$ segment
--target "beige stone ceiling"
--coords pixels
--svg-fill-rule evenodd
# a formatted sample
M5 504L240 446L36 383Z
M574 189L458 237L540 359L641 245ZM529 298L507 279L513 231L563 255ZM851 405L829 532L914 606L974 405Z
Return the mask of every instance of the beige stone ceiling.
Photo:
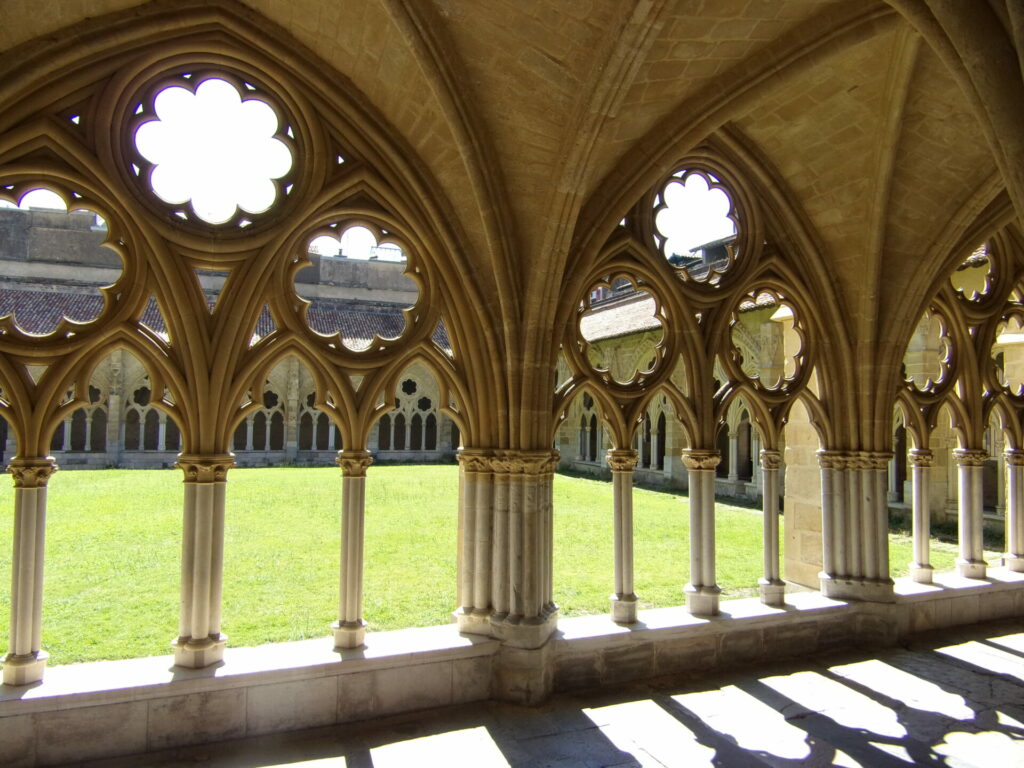
M246 4L284 29L354 83L415 150L452 203L482 269L511 262L522 290L530 290L530 279L558 280L580 209L656 149L662 140L694 140L682 128L708 121L708 131L726 123L747 139L785 183L814 229L853 312L879 292L897 297L913 278L938 225L953 216L996 172L991 154L964 97L937 57L887 4L862 0L486 0L246 0ZM0 49L7 49L81 20L139 5L131 0L6 0L0 29ZM861 33L838 38L805 64L792 54L854 18L875 14ZM783 74L758 80L766 72Z

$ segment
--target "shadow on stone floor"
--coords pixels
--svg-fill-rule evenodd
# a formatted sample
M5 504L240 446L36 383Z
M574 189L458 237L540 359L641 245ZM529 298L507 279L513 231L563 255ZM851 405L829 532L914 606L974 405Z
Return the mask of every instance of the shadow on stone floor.
M815 658L812 663L788 663L711 677L663 679L626 688L560 695L538 709L489 702L379 720L86 763L89 768L210 766L221 768L296 766L361 768L420 765L475 766L726 766L965 766L1024 765L1024 632L1019 619L917 638L905 647Z

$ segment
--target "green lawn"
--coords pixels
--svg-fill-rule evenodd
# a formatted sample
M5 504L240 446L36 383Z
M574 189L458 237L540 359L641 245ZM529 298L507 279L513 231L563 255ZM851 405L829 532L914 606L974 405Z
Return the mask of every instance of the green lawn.
M177 627L182 487L178 470L61 471L50 481L43 642L54 663L166 654ZM233 645L249 645L327 635L337 610L341 471L336 468L233 469L229 476L226 534L223 627ZM373 630L446 623L455 604L458 475L455 465L439 466L374 466L369 471L367 486L365 616ZM564 616L606 612L612 587L612 521L610 483L558 475L555 480L555 541L554 592ZM679 605L688 575L688 505L685 496L637 488L634 495L636 591L645 606ZM725 598L754 595L761 568L761 512L719 504L717 510L718 576ZM0 648L7 645L13 493L9 482L0 482L0 635ZM912 554L908 536L891 536L890 552L895 574L904 575ZM933 541L933 564L939 569L952 569L957 547Z

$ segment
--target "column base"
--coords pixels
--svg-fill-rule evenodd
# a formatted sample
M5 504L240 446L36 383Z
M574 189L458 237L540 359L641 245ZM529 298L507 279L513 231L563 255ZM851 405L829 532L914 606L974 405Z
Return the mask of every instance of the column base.
M495 699L526 705L538 705L549 697L554 688L554 643L547 643L537 649L528 649L502 646L495 658L492 668L492 695Z
M352 649L361 647L365 644L366 624L363 620L351 622L336 622L332 624L332 628L334 636L335 649Z
M506 616L502 617L492 616L490 620L491 628L491 635L507 646L525 649L536 649L544 645L557 628L557 609L538 616L527 618Z
M197 639L179 637L173 643L175 665L188 668L204 668L222 661L227 640L227 636L223 634L218 634L196 640Z
M933 583L933 574L934 570L932 566L919 564L915 563L911 563L909 569L909 576L914 582L924 584L929 584Z
M15 686L23 686L42 681L48 656L45 651L40 650L34 653L21 655L7 654L3 660L3 666L2 681L4 685Z
M475 611L464 608L460 608L452 614L457 624L460 633L490 636L492 635L491 619L493 614L489 611Z
M634 624L637 620L637 598L635 594L621 596L615 595L611 595L611 615L613 622L621 624Z
M720 588L716 585L708 586L697 586L688 583L684 588L684 593L686 597L686 606L689 613L696 616L713 616L719 613Z
M986 575L986 567L987 565L985 561L974 561L958 558L956 562L957 564L957 571L960 576L965 578L979 580L985 579Z
M820 590L823 595L832 599L870 602L889 603L895 602L894 583L891 579L881 579L875 580L837 577L824 574L820 574Z
M772 581L765 579L759 579L759 586L761 602L767 605L775 607L783 606L785 603L785 583L780 580Z
M1010 571L1015 572L1024 573L1024 556L1006 554L1003 558L1003 565Z

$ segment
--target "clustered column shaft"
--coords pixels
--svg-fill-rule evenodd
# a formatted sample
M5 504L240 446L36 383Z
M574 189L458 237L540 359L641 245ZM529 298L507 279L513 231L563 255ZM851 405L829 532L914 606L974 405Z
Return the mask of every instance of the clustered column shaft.
M1006 551L1003 564L1010 570L1016 572L1024 572L1024 450L1007 450L1004 454L1007 470L1007 490Z
M373 460L369 452L364 450L344 450L338 452L337 462L342 470L341 554L339 594L339 620L333 624L335 648L356 648L364 645L366 626L362 615L363 607L363 579L365 492L366 472Z
M524 648L535 648L543 645L554 629L555 606L552 591L552 482L558 454L550 451L487 451L463 449L460 453L460 477L459 588L457 616L461 631L492 635L511 645Z
M889 575L888 540L888 513L885 487L889 454L863 451L847 452L822 450L817 452L821 471L822 505L823 570L821 576L821 591L829 597L889 601L893 599L893 583Z
M718 451L690 449L682 451L682 460L688 471L690 514L690 582L684 587L688 610L695 615L714 615L718 613L720 590L716 583L714 493L715 469L721 459Z
M195 668L208 666L221 660L227 638L220 631L221 621L226 473L234 464L233 456L181 456L176 464L184 473L184 505L181 571L181 603L178 638L173 644L176 665Z
M914 559L910 566L910 575L913 580L920 583L932 583L933 569L930 563L930 518L929 477L933 459L932 451L924 449L914 449L908 452L908 459L912 467L912 497L913 512L912 528Z
M499 483L493 471L491 456L485 452L462 450L458 456L460 467L459 543L459 560L457 593L458 608L456 615L461 631L488 634L492 612L508 613L507 599L502 601L500 606L492 602L491 583L499 583L506 578L507 560L493 557L493 551L507 543L504 538L501 543L492 541L493 533L507 534L508 502L508 483L505 477Z
M986 574L986 564L984 558L982 533L983 529L983 491L982 474L984 463L989 456L984 450L970 449L957 449L953 451L958 468L959 511L958 520L959 556L957 560L958 571L961 576L974 579L983 579Z
M779 515L779 473L782 461L781 453L777 451L760 450L760 465L762 472L763 494L762 498L763 514L763 536L764 574L759 583L762 602L768 605L778 606L784 604L785 585L780 576Z
M50 476L58 468L51 458L15 458L6 470L14 476L14 535L12 565L12 596L9 651L3 661L3 683L9 685L24 685L42 680L47 656L41 648L43 576L47 485Z
M614 508L613 536L614 556L614 593L611 598L612 619L618 623L631 624L637 621L637 598L634 592L633 532L633 506L632 477L639 458L636 450L608 450L607 461L612 473Z

